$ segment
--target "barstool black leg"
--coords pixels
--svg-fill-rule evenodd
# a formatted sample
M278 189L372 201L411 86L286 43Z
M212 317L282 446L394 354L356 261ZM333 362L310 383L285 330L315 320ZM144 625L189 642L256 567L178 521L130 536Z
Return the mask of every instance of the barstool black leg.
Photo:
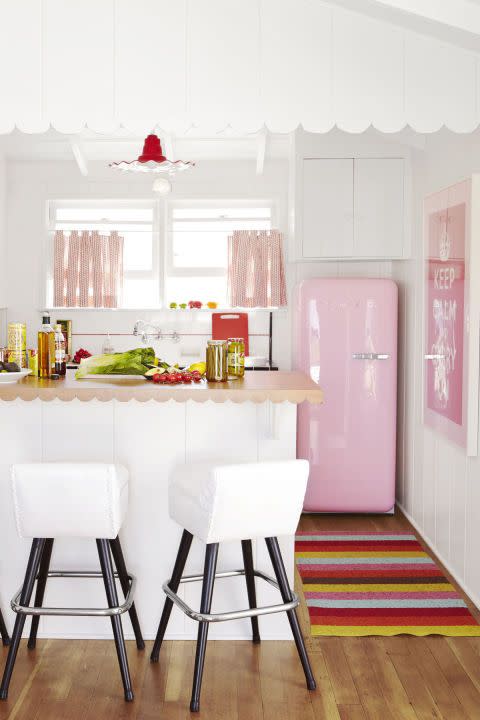
M20 642L22 633L25 623L26 615L22 613L17 613L9 651L0 688L0 699L7 700L9 687ZM45 539L35 539L33 540L22 590L20 597L20 604L24 606L29 605L35 581L39 568L41 557L45 543Z
M198 630L192 694L190 706L191 712L198 712L200 704L200 696L206 649L209 622L200 622ZM206 546L206 550L201 600L200 613L210 613L211 608L218 552L218 543L213 543Z
M242 540L242 548L248 599L250 608L256 608L256 597L255 580L253 559L252 542L251 540ZM260 639L258 617L251 617L252 631L252 639L254 643L260 643Z
M277 538L275 537L266 538L267 546L284 604L289 602L293 599ZM316 690L316 684L311 667L307 652L295 609L287 611L288 618L305 675L308 689L311 690Z
M47 538L45 543L41 558L34 604L35 607L42 607L50 564L54 538ZM36 641L39 624L40 616L34 614L32 618L30 634L28 642L28 649L34 649L36 646Z
M168 583L173 592L177 592L189 553L193 538L192 534L184 530L182 536L171 579ZM169 620L174 602L168 597L166 597L163 610L154 644L150 658L152 662L158 662L160 649Z
M119 615L112 615L111 620L112 626L125 695L126 701L133 701L134 695L130 675L121 619ZM108 604L110 608L118 606L118 599L110 550L109 541L105 539L97 539L96 542L104 581Z
M10 638L4 620L1 610L0 611L0 633L2 640L2 642L4 646L8 646L10 643Z
M113 557L114 563L116 567L123 594L126 598L130 587L130 583L121 545L118 535L116 539L110 540L110 545ZM145 646L134 602L129 610L129 614L136 640L136 645L139 650L143 650Z

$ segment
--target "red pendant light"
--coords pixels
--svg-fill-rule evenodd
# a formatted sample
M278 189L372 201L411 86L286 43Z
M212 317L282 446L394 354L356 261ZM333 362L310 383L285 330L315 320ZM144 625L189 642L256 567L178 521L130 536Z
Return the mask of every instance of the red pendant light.
M175 161L170 160L163 155L160 139L156 134L150 134L145 139L142 153L136 160L115 162L110 163L110 167L127 172L138 172L164 174L172 175L195 166L193 162L179 160Z

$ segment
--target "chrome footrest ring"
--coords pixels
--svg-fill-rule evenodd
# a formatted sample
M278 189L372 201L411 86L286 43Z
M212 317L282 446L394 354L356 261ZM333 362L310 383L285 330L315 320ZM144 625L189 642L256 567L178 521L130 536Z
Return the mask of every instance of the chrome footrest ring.
M46 615L55 616L93 616L106 617L123 614L130 609L134 601L134 596L136 585L136 577L129 573L130 587L124 602L120 605L110 608L72 608L40 607L24 606L20 604L20 600L22 589L21 587L11 601L11 607L14 612L27 615L38 616ZM50 571L47 578L86 578L103 579L103 574L99 571L72 571L61 570L57 571ZM118 573L115 573L115 578L118 578Z
M202 613L193 609L178 596L169 586L169 580L162 585L165 594L189 617L198 622L221 622L270 614L289 611L296 608L299 604L299 599L296 593L292 592L292 600L287 603L278 604L228 612L220 613ZM254 575L280 590L278 583L273 578L259 570L254 570ZM245 576L245 569L216 573L215 578L221 578L241 576ZM203 580L203 575L191 575L187 576L183 576L179 583L199 582Z

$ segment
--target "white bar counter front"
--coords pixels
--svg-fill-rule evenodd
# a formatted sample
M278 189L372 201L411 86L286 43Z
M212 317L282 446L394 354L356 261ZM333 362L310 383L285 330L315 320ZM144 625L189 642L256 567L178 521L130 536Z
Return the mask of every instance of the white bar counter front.
M306 376L297 372L247 372L244 379L225 383L169 386L155 385L144 380L75 380L73 371L68 371L65 379L54 381L28 378L17 384L0 386L0 527L2 552L0 556L0 601L9 630L15 617L9 606L10 599L21 584L31 542L18 538L14 522L10 485L10 465L20 462L115 462L124 464L130 472L129 509L121 537L128 566L138 579L135 601L145 638L154 638L164 600L162 584L171 574L182 530L168 516L168 480L171 469L180 463L210 460L228 463L296 458L296 404L306 401L318 404L323 401L322 389ZM44 604L51 606L105 606L104 584L96 580L49 579ZM110 621L102 618L41 617L39 636L54 638L111 638ZM98 569L98 558L94 541L60 540L54 544L51 569ZM212 612L248 608L244 577L216 580ZM249 619L210 625L210 638L248 639L252 633ZM283 639L291 637L285 613L260 617L261 636L265 639ZM166 638L196 639L197 624L174 607ZM221 546L217 570L242 568L241 543L228 543ZM185 574L203 573L204 545L194 540ZM254 542L255 567L273 575L264 541ZM294 554L293 537L280 538L289 578L293 585ZM180 593L191 606L199 607L201 583L181 584ZM257 604L279 602L276 591L265 583L257 582ZM124 615L125 637L133 637L128 617Z

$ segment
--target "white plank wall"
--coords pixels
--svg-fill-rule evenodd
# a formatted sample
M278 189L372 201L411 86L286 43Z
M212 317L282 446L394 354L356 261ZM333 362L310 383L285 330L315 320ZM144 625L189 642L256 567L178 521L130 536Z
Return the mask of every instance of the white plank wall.
M415 232L412 248L412 261L392 262L392 276L400 287L399 427L398 444L397 501L424 537L476 604L480 607L480 563L478 559L480 544L480 457L467 458L464 450L450 443L441 435L424 426L422 418L423 368L423 348L422 343L423 309L422 210L423 198L430 193L480 171L480 151L478 147L478 133L471 137L458 137L444 131L428 139L425 151L417 153L414 164Z

